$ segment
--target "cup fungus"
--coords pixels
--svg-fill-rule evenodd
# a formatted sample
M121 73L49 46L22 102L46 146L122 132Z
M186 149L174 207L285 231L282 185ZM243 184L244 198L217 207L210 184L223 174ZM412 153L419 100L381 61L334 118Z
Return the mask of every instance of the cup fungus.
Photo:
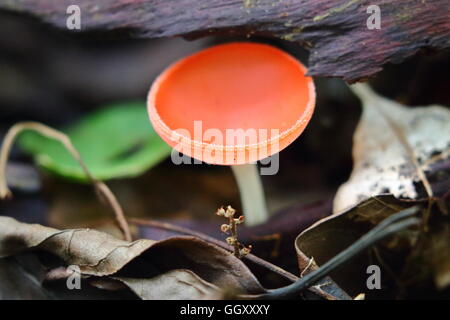
M178 152L207 163L232 166L240 191L243 210L248 225L254 225L265 221L268 215L262 186L255 161L268 158L286 147L300 135L311 118L315 104L315 90L312 78L306 76L306 68L298 61L283 51L268 45L242 42L214 46L187 57L169 66L154 82L148 95L148 108L150 119L157 133Z

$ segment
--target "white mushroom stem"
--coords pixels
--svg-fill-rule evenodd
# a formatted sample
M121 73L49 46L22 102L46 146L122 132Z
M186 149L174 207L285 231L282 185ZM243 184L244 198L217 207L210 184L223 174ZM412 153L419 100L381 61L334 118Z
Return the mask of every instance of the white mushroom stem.
M257 165L255 164L245 164L241 165L232 165L233 172L237 182L240 192L242 206L245 219L245 224L248 226L253 226L265 222L268 218L268 213L262 184Z

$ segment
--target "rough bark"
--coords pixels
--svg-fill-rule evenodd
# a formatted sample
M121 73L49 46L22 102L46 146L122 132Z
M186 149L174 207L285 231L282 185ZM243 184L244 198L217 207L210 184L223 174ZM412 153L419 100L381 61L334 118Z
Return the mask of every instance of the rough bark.
M0 0L0 9L30 14L59 28L66 29L67 6L75 4L80 6L82 18L82 31L97 30L130 30L129 36L151 38L173 36L202 36L221 33L268 36L297 42L310 49L309 71L311 75L333 77L339 77L351 82L369 77L379 72L386 63L397 63L412 55L422 48L445 49L450 48L450 0L234 0L57 0ZM381 29L369 30L366 23L370 15L367 11L368 5L378 5L381 10Z

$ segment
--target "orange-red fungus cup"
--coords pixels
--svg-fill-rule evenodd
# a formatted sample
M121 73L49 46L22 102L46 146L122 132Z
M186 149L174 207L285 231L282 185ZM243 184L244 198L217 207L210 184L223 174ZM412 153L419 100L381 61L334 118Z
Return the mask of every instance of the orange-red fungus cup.
M152 85L148 98L148 112L155 130L168 144L178 151L207 163L223 165L235 165L248 163L263 159L282 150L300 135L310 120L315 106L315 88L312 78L305 75L307 70L301 63L283 51L268 45L252 43L230 43L209 48L178 61L165 70Z

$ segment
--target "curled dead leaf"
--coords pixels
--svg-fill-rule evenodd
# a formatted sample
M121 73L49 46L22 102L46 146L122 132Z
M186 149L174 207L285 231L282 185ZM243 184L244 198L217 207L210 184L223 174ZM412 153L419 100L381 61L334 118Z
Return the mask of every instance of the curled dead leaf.
M343 213L325 218L317 222L309 228L302 232L297 238L295 244L299 259L304 260L304 256L314 259L319 266L323 264L330 259L348 247L363 235L385 218L413 205L413 203L400 201L391 196L388 195L371 198ZM345 263L337 270L331 273L331 278L335 280L346 292L353 296L365 291L365 284L367 276L366 269L370 262L369 252L366 250Z
M353 152L354 166L350 179L339 188L334 200L333 209L334 213L342 212L373 196L388 193L400 198L418 199L420 195L417 184L429 197L434 193L445 193L450 187L450 181L444 184L440 180L438 188L433 188L428 178L436 169L438 164L444 162L450 162L450 110L442 106L435 105L424 107L406 107L396 102L380 96L364 84L355 84L350 88L362 101L363 112L354 136Z
M0 257L8 257L30 249L43 250L59 257L68 265L77 265L84 276L104 277L108 276L123 282L142 298L150 299L164 299L171 295L185 299L197 299L218 296L219 289L248 294L257 294L265 291L244 263L225 250L203 241L192 237L176 237L161 241L154 241L145 239L129 242L117 239L107 234L95 230L81 229L59 230L35 224L25 224L8 217L0 217Z
M430 209L427 230L420 228L406 229L360 253L344 263L337 269L330 273L330 277L352 296L363 293L369 296L385 294L390 295L385 297L399 297L400 292L418 298L428 297L429 294L437 294L441 290L448 287L449 283L450 248L448 240L449 230L448 226L449 218L436 204L423 209L422 214ZM339 253L345 250L358 239L387 218L418 204L427 204L426 200L400 200L391 195L381 195L364 201L347 211L322 219L301 233L297 238L295 243L301 270L312 267L307 265L312 257L320 267ZM366 283L369 275L366 269L371 265L377 265L382 269L381 286L382 290L374 290L379 292L375 293L367 288ZM406 287L410 288L409 293Z

